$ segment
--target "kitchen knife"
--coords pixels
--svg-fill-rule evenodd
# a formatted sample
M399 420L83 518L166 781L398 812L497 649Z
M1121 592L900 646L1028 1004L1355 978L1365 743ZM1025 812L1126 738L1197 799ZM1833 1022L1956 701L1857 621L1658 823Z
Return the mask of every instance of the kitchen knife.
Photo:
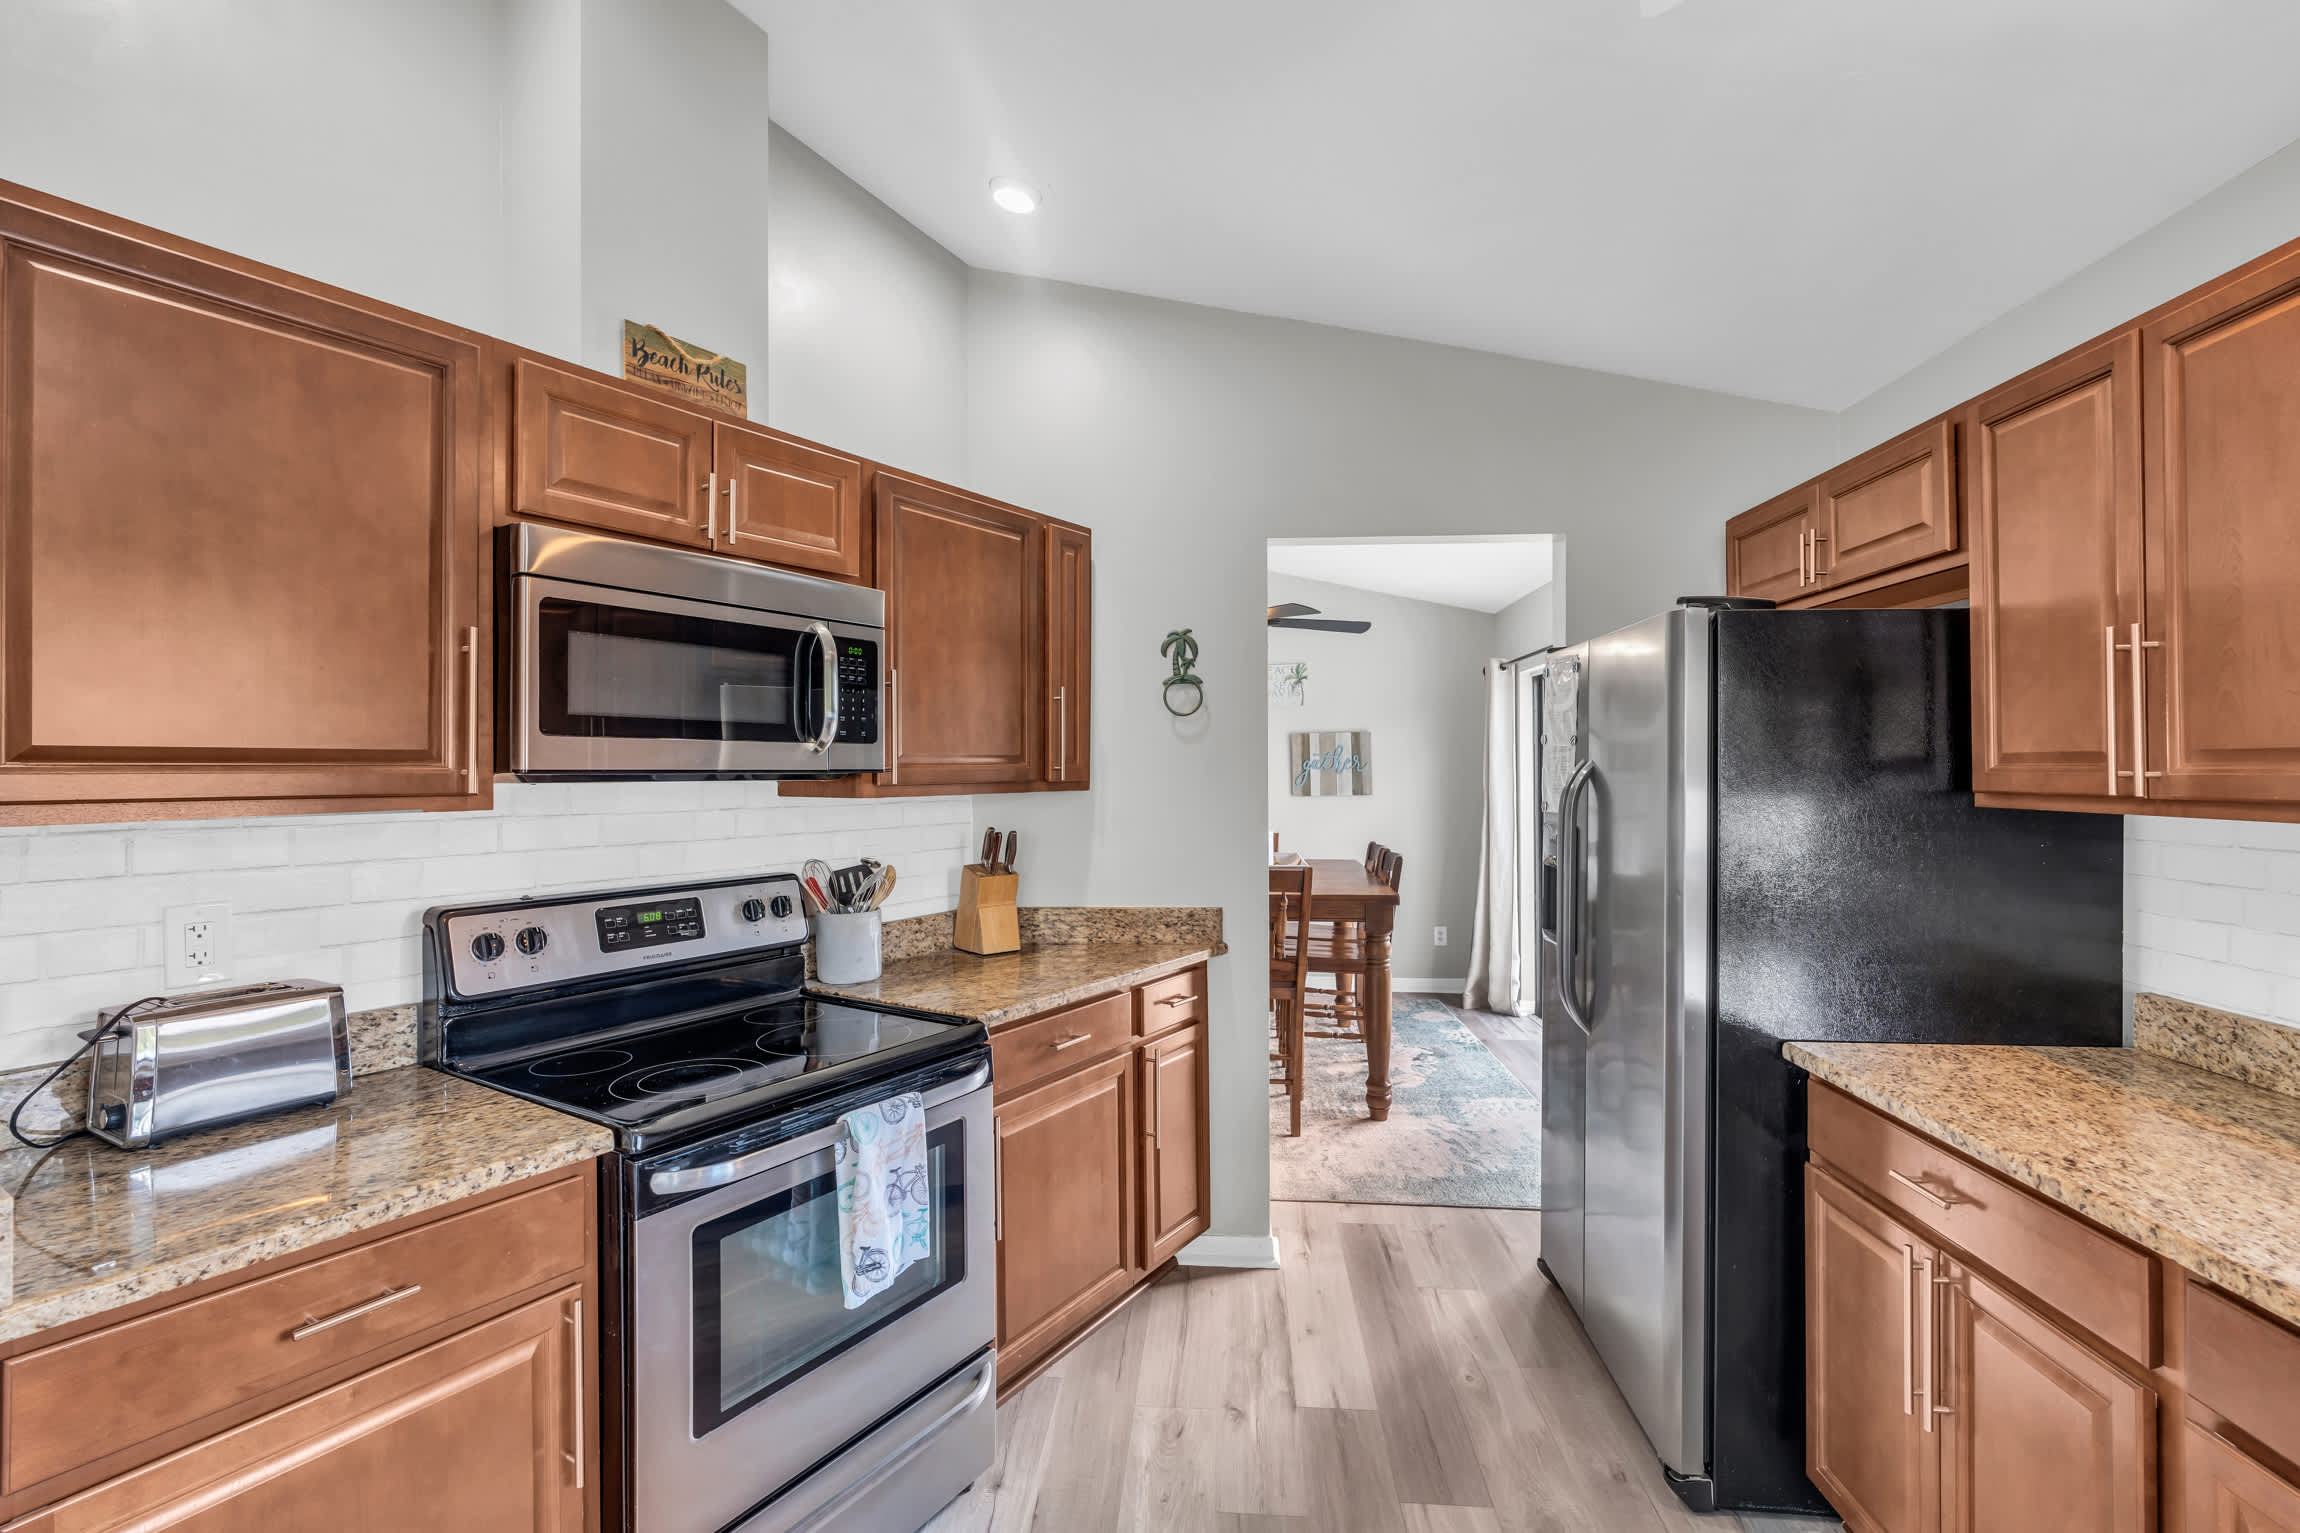
M996 872L995 866L999 845L999 832L993 827L986 830L978 860L987 872Z
M1017 850L1018 832L1008 831L1005 837L1004 850L999 862L998 871L1005 875L1013 872Z

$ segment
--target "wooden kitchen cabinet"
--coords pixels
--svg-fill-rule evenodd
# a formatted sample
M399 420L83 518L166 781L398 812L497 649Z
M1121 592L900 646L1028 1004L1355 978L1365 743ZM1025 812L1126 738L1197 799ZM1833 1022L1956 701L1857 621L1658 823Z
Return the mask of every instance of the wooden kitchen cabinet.
M2130 628L2140 617L2142 522L2140 340L2128 331L2078 351L1976 401L1965 410L1966 480L1972 551L1973 782L1976 792L2098 796L2131 795L2138 740L2128 689Z
M542 1298L82 1493L10 1526L25 1533L239 1533L256 1527L288 1530L357 1527L364 1533L432 1533L449 1528L480 1533L575 1533L586 1525L578 1437L583 1400L575 1393L581 1342L579 1289Z
M2030 1533L2141 1533L2151 1526L2155 1494L2156 1392L1976 1270L1952 1259L1943 1262L1945 1286L1933 1297L1943 1326L1936 1422L1941 1443L1942 1527L1955 1533L2018 1528Z
M1130 1051L1113 1055L996 1104L999 1347L1002 1373L1026 1367L1132 1286L1138 1272L1135 1188L1140 1154L1137 1146L1133 1056Z
M1210 1200L1209 1169L1206 1155L1207 1027L1199 1022L1143 1043L1139 1054L1144 1116L1142 1196L1144 1252L1141 1265L1155 1268L1207 1229Z
M2148 797L2176 801L2300 804L2300 601L2300 352L2300 250L2293 249L2175 305L2142 327L2147 501L2145 643L2153 644L2141 693L2150 738Z
M700 548L713 547L713 422L652 394L522 356L513 365L512 511L598 530Z
M1047 763L1043 776L1052 788L1087 789L1091 782L1092 570L1091 534L1082 528L1050 521L1045 542L1047 571L1045 595L1047 684L1051 692Z
M1920 1352L1934 1336L1916 1295L1933 1255L1930 1242L1816 1166L1806 1171L1807 1468L1816 1485L1852 1526L1870 1533L1913 1533L1936 1527L1939 1469L1936 1438L1916 1413L1921 1400Z
M487 615L481 601L483 419L479 339L446 325L0 184L0 823L391 807L468 808L488 803Z
M597 1189L590 1161L0 1346L0 1425L5 1431L0 1513L9 1528L69 1533L138 1529L336 1528L574 1533L597 1522Z
M2182 1450L2185 1491L2179 1511L2180 1521L2170 1524L2180 1533L2300 1533L2300 1489L2215 1433L2193 1422L2182 1423Z
M777 433L720 422L714 429L714 462L720 491L724 496L723 513L715 523L722 552L848 581L863 580L866 570L864 495L865 468L861 460Z
M1959 546L1956 507L1956 434L1954 421L1944 416L1864 453L1820 477L1816 494L1811 583L1816 589L1843 586L1954 552Z
M1727 595L1787 602L1802 596L1812 584L1814 538L1817 528L1818 483L1810 483L1728 520L1726 531L1726 565Z

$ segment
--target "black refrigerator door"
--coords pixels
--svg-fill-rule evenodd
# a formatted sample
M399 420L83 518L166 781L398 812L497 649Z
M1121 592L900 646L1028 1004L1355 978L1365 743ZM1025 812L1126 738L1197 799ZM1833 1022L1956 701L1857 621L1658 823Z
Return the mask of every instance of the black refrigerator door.
M1716 1026L1713 1091L1711 1469L1718 1506L1823 1510L1804 1470L1802 1166L1806 1147L1802 1075L1780 1057L1784 1039L2115 1045L2121 1041L2122 818L1974 808L1969 789L1968 621L1961 609L1908 612L1720 612L1716 619Z

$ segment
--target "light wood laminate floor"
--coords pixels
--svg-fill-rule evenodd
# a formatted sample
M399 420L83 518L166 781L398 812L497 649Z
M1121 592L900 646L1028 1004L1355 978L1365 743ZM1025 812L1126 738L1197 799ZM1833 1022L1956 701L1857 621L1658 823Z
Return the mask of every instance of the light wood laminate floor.
M1650 1450L1567 1305L1535 1269L1538 1213L1354 1204L1273 1204L1283 1263L1277 1272L1177 1268L1000 1408L998 1463L928 1527L934 1533L1037 1529L1057 1533L1666 1533L1827 1533L1833 1522L1691 1515L1666 1487Z

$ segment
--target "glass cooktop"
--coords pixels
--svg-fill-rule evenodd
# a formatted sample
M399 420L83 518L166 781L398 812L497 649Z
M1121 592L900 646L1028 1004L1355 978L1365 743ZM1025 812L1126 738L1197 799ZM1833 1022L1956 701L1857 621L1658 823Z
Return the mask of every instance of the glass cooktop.
M624 1130L692 1118L768 1109L780 1098L882 1068L978 1029L979 1024L892 1014L802 995L669 1027L593 1041L495 1066L458 1071L473 1079Z

